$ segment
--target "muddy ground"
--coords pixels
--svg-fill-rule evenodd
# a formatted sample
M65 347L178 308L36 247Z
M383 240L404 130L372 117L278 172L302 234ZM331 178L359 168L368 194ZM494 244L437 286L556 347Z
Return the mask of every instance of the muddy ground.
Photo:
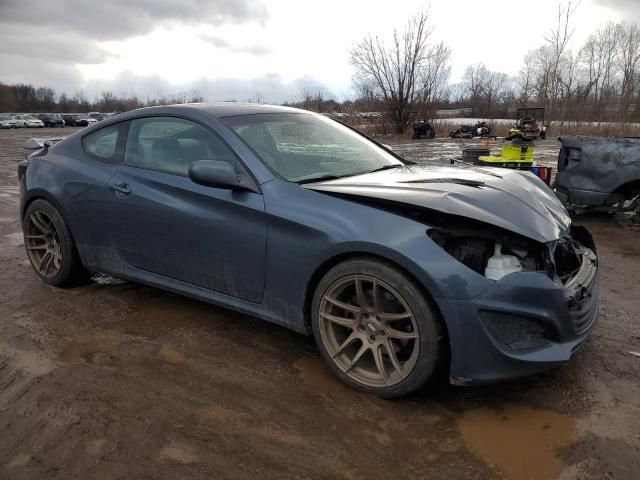
M16 162L23 154L18 145L34 131L0 131L0 479L59 478L63 479L162 478L319 478L546 479L557 478L632 479L640 476L640 358L629 352L640 352L640 234L606 217L577 217L594 232L601 260L601 315L594 333L566 367L523 380L481 387L455 387L439 382L408 398L389 402L353 391L330 376L311 339L261 321L155 289L102 277L85 286L62 291L39 282L26 260L18 217ZM398 150L417 161L446 163L470 141L442 139L416 141L384 139ZM552 162L559 144L549 140L538 144L537 155ZM37 135L61 134L45 130Z

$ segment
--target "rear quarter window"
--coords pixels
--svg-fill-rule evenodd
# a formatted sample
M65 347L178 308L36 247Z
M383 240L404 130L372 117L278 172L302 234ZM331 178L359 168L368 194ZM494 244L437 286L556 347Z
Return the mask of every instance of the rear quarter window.
M122 159L122 152L127 129L128 127L128 122L108 126L86 135L82 140L82 145L85 153L92 159L107 163L121 163Z

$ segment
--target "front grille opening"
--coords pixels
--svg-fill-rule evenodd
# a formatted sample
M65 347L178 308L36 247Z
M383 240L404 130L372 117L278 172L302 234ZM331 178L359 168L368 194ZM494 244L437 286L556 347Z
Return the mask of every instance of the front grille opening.
M493 338L509 350L524 350L538 348L547 345L550 341L548 333L543 325L535 319L498 312L488 311L482 311L481 317L487 329Z

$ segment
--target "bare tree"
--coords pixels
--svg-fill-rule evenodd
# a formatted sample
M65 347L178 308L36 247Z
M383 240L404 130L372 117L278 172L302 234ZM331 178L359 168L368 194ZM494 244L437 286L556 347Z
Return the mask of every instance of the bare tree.
M592 93L596 100L598 99L603 67L601 49L597 36L591 34L580 51L580 56L586 82L583 94L585 101Z
M560 63L560 69L558 73L558 79L560 90L560 97L562 101L559 115L560 125L564 125L565 118L567 113L567 109L574 96L579 89L579 85L577 84L575 72L577 65L577 57L571 52L567 52L563 57Z
M302 107L305 109L317 112L322 112L326 99L331 96L326 88L322 86L318 86L311 88L305 88L302 93Z
M554 106L555 102L560 96L561 81L560 76L561 61L568 47L568 44L573 32L570 25L570 20L575 10L579 4L569 0L564 4L558 4L557 21L556 26L549 32L545 38L548 47L544 52L549 56L547 84L545 86L545 97L550 113L554 113Z
M640 63L640 28L634 24L626 24L622 23L621 27L620 57L621 61L622 79L621 89L622 95L627 101L632 96L638 93L637 89L640 73L639 69Z
M484 64L481 63L467 67L463 76L463 81L466 86L471 103L475 113L479 113L487 116L491 115L493 107L499 98L505 94L504 88L508 78L505 73L490 71Z
M421 87L420 101L421 105L421 113L424 118L430 118L432 113L432 105L437 101L445 97L451 70L449 63L451 52L450 48L441 42L431 47L430 51L429 58L424 67L419 73L421 75L418 82Z
M535 71L535 51L528 51L523 58L523 63L518 74L517 85L518 93L516 96L518 102L523 105L527 105L532 95L533 86Z
M440 78L444 70L438 71L434 65L434 52L439 52L440 59L448 60L448 49L442 45L433 46L428 43L432 33L428 11L424 10L410 18L402 31L395 29L390 44L379 37L369 34L350 50L350 62L355 67L354 85L359 92L368 91L381 101L386 115L393 123L397 133L403 133L420 101L424 99L426 90L434 88L434 82L427 79Z
M479 63L479 64L467 66L463 75L463 83L466 88L468 97L474 110L477 110L482 96L484 78L488 74L488 70L484 64Z

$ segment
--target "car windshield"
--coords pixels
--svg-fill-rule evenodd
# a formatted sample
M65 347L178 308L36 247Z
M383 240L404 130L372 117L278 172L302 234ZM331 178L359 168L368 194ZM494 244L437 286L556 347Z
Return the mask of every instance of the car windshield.
M227 125L270 167L287 180L301 183L324 179L345 177L403 165L398 159L358 133L339 123L319 115L300 113L270 113L228 117L220 119Z

